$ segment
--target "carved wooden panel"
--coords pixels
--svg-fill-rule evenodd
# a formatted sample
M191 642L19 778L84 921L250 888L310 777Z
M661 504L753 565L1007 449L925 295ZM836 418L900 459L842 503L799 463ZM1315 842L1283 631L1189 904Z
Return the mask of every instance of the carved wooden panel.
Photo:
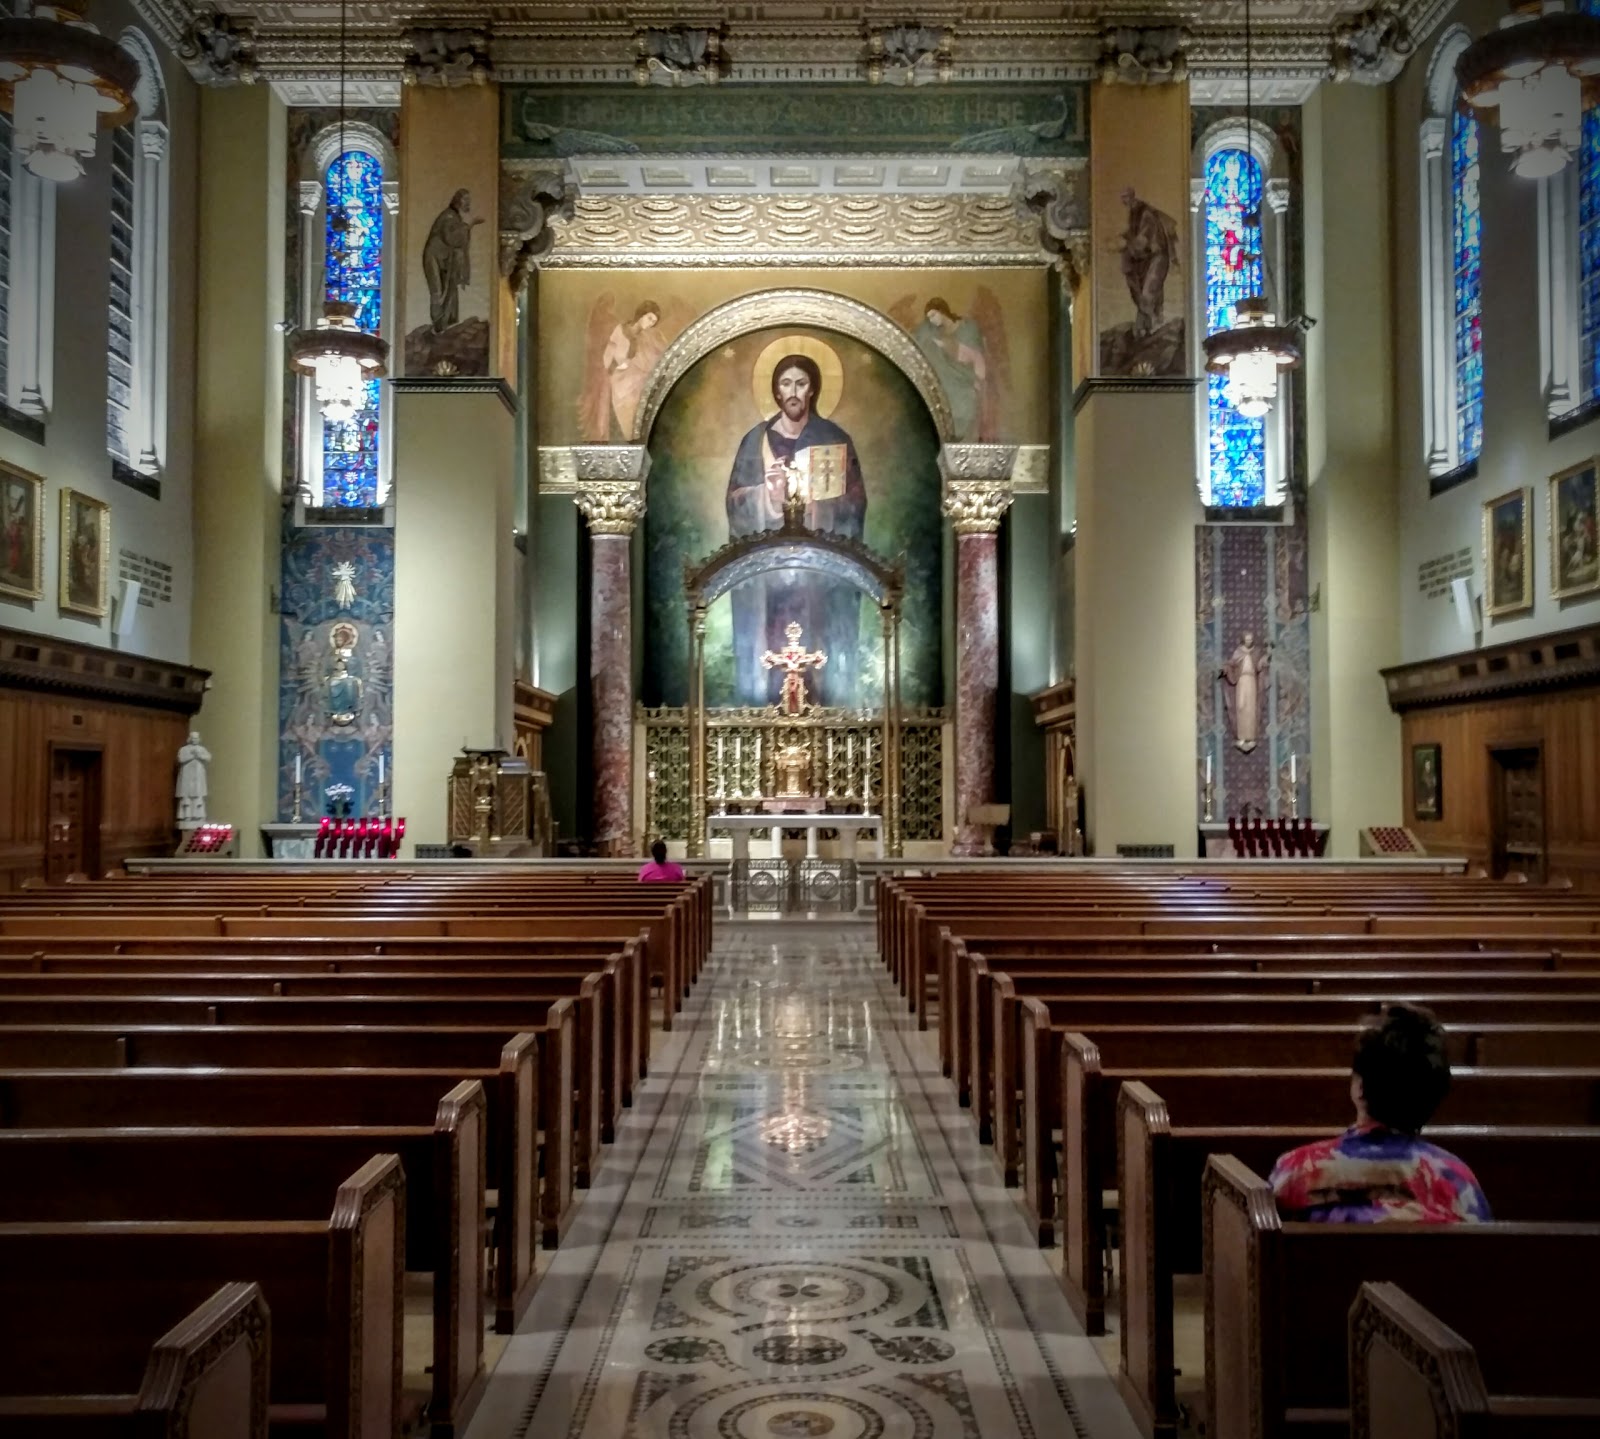
M174 798L175 757L189 724L184 714L141 706L53 696L24 690L0 689L0 893L16 888L29 878L44 879L55 765L51 754L97 753L98 776L76 802L90 805L77 821L90 835L77 860L64 859L59 862L98 876L131 856L169 855L175 843ZM56 813L73 801L62 793Z
M1403 716L1402 752L1406 760L1403 819L1434 854L1462 854L1487 867L1492 860L1493 806L1498 791L1492 749L1539 748L1541 754L1543 847L1548 878L1567 878L1580 887L1600 890L1600 688L1415 710ZM1436 820L1415 819L1410 759L1413 744L1440 744L1440 817ZM1529 775L1507 776L1512 791L1505 796L1519 834L1533 835L1536 800Z

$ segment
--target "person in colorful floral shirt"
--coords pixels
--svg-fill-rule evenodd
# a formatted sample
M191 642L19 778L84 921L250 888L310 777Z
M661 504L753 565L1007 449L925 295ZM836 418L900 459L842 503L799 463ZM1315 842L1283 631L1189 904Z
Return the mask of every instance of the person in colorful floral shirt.
M1471 1169L1455 1155L1419 1137L1449 1089L1450 1075L1442 1028L1430 1012L1416 1005L1387 1005L1380 1024L1362 1030L1352 1065L1351 1095L1356 1109L1356 1124L1337 1137L1289 1151L1276 1162L1270 1180L1282 1219L1331 1222L1489 1222L1489 1205Z

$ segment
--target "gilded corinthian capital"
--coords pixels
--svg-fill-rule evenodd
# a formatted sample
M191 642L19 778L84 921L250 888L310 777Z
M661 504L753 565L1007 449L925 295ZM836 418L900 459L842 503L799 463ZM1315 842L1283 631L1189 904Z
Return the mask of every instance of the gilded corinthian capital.
M948 444L942 447L939 456L939 465L943 481L941 511L951 519L956 534L994 533L1013 500L1013 472L1018 452L1016 445L979 443L975 444Z
M588 523L591 534L631 535L637 523L646 511L643 479L580 479L574 492L575 502Z

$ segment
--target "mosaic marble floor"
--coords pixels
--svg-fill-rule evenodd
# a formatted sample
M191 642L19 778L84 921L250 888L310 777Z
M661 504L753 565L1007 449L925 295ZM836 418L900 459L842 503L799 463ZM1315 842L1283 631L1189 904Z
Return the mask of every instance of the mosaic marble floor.
M934 1036L915 1032L872 949L870 928L790 923L729 930L687 1006L683 1024L654 1051L653 1071L492 1379L467 1439L1057 1439L1134 1439L1136 1431L995 1172L939 1070Z

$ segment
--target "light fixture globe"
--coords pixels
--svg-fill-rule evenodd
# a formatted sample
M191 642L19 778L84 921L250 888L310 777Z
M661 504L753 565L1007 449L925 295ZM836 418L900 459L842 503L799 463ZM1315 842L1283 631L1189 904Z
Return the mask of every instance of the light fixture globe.
M1496 110L1503 152L1511 156L1513 172L1524 178L1543 178L1557 173L1569 163L1580 142L1583 109L1600 101L1600 17L1569 11L1545 0L1541 3L1518 3L1497 29L1476 40L1457 59L1456 74L1463 102L1480 110Z
M289 364L292 371L314 377L318 404L325 419L336 424L349 419L363 406L365 384L386 374L387 345L380 337L363 332L355 322L355 306L349 302L329 300L315 329L300 331L290 347Z
M127 123L134 115L138 68L134 59L69 8L42 3L29 18L0 20L0 109L13 115L13 144L27 170L43 179L65 183L83 174L83 161L94 156L97 130Z
M1226 375L1225 397L1230 405L1245 418L1261 418L1268 414L1277 398L1279 373L1299 367L1303 357L1297 327L1277 323L1264 298L1254 295L1237 303L1233 325L1203 338L1207 371Z

